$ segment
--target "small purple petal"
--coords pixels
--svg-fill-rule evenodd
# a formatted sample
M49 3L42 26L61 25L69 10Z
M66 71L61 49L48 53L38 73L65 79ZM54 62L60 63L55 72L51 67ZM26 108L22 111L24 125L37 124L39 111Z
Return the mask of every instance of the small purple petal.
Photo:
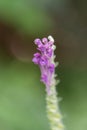
M48 41L48 39L47 38L44 38L43 37L42 42L46 44Z
M35 57L40 57L41 55L41 54L37 52L37 53L34 54Z
M46 85L48 78L47 80L47 75L45 74L44 73L41 77L41 81L45 83Z
M35 64L39 64L40 58L41 58L41 54L40 53L36 53L35 52L34 57L32 60Z
M46 56L42 56L40 60L40 65L47 65L47 61L48 61Z
M40 46L39 45L37 49L42 52L40 53L43 53L46 49L43 44Z
M51 57L53 53L53 50L51 48L47 50L46 53L49 57Z
M51 73L53 73L55 68L55 65L54 64L50 64L50 66L48 68Z
M34 43L39 46L40 45L42 44L41 40L38 38L36 39L35 39Z
M35 57L31 60L36 64L38 64L38 58Z

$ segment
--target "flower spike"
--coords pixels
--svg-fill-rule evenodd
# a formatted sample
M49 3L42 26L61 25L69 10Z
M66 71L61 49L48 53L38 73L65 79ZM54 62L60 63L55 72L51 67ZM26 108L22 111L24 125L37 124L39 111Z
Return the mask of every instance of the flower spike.
M54 52L55 48L56 48L54 44L54 40L52 36L48 36L48 40L47 38L43 38L42 41L39 39L37 39L34 41L37 46L37 48L39 51L39 52L34 54L34 57L32 61L40 67L41 73L41 80L46 86L47 93L50 93L50 88L54 83L54 81L52 80L54 76L55 70L55 63L53 59L55 58L53 58L54 56Z
M46 88L46 93L47 91L46 97L47 111L47 115L50 122L51 130L64 130L64 126L62 122L62 118L59 108L59 106L58 101L61 100L57 98L56 88L55 87L57 83L55 71L55 68L58 64L58 62L55 63L54 60L56 56L54 55L54 51L56 48L56 46L54 44L54 40L52 36L48 36L48 38L44 38L41 40L38 38L34 41L37 46L37 50L40 52L35 53L33 58L32 61L39 66L41 73L41 81L45 84Z

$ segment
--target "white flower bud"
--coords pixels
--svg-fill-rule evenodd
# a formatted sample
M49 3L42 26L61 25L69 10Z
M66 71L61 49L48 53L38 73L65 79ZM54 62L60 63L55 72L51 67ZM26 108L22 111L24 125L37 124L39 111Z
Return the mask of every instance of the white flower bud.
M48 35L48 40L52 41L54 44L54 38L50 35L49 37Z

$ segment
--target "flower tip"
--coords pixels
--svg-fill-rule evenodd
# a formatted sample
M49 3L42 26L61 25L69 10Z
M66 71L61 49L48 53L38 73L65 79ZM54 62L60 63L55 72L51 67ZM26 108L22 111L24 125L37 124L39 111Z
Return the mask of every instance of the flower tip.
M38 38L34 40L34 42L36 45L40 45L41 44L41 40Z
M49 34L48 38L50 41L54 43L54 38L50 35Z
M47 38L44 38L43 37L42 42L46 44L48 41L48 39Z

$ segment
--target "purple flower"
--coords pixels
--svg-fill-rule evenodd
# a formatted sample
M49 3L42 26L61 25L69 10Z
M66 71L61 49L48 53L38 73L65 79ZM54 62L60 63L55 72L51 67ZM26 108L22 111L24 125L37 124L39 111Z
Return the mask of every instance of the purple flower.
M50 64L48 68L51 74L52 73L53 73L55 69L55 65L54 64Z
M55 69L54 54L55 47L54 42L54 38L53 40L52 36L47 37L49 38L44 38L41 40L38 38L34 40L36 41L34 41L37 46L37 50L40 52L35 53L33 58L32 61L39 66L39 67L41 71L41 80L46 86L47 93L49 93L50 89L50 88L53 84L54 79L53 78L55 74Z
M43 74L41 77L41 81L45 83L43 84L46 84L48 79L47 76L47 74Z
M35 64L39 64L41 58L41 54L40 53L36 53L35 52L34 57L32 60Z
M46 66L48 62L48 60L46 56L44 54L40 59L39 65L40 64L42 66Z

